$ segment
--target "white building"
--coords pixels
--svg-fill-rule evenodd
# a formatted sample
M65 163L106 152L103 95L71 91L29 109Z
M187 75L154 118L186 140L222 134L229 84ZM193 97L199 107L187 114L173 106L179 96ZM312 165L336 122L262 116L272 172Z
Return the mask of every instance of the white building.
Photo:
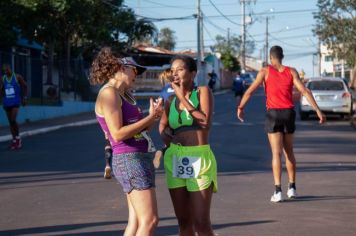
M345 62L344 60L340 60L332 55L332 50L327 48L327 46L321 43L320 48L320 52L321 56L320 63L320 74L324 76L342 77L348 80L350 80L350 74L351 70Z

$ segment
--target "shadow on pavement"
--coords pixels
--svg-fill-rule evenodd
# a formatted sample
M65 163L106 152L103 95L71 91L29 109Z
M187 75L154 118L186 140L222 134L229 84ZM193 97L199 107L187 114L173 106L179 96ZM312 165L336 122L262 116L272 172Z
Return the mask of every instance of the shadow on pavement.
M319 201L336 200L343 200L356 199L356 196L301 196L292 200L295 201L302 202L315 201Z
M79 236L84 235L91 236L102 235L111 236L122 235L124 230L98 231L94 232L72 233L65 233L62 231L68 231L82 229L88 227L92 227L113 225L122 224L126 224L126 221L109 221L111 222L106 222L86 223L82 224L62 225L51 226L30 228L10 230L0 231L0 235L19 235L38 234L42 234L47 233L53 235L64 235ZM217 224L213 225L214 230L232 227L239 226L247 226L251 225L272 223L276 221L268 220L264 220L260 221L255 221L241 222L221 224ZM171 225L169 226L159 226L154 234L157 236L162 236L177 235L178 231L178 225ZM160 221L167 220L176 219L173 217L168 217L164 218L161 218ZM54 233L58 232L58 234Z

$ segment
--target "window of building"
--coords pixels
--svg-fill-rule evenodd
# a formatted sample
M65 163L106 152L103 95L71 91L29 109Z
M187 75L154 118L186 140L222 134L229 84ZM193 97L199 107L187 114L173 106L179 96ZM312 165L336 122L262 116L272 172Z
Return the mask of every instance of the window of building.
M330 62L333 61L333 57L331 56L325 56L325 60L326 62Z

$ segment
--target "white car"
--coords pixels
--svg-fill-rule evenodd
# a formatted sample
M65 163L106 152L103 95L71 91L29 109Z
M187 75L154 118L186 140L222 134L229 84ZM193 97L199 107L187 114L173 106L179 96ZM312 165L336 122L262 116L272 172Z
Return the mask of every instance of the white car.
M311 78L306 84L306 88L310 89L316 102L321 110L326 114L338 114L342 118L346 115L352 115L352 96L350 91L344 80L340 78L330 77L320 77L318 78ZM308 118L310 114L315 114L314 110L306 99L303 95L300 99L300 108L299 112L301 120L304 120Z

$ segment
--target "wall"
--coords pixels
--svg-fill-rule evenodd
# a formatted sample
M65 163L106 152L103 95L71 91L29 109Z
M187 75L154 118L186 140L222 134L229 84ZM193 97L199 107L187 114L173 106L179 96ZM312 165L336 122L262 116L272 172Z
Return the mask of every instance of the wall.
M21 124L27 122L32 121L36 121L46 119L75 114L83 112L94 111L94 102L81 102L69 101L71 102L64 101L62 106L31 106L21 107L19 112L17 121ZM0 114L0 126L8 126L8 123L5 112L2 108Z

